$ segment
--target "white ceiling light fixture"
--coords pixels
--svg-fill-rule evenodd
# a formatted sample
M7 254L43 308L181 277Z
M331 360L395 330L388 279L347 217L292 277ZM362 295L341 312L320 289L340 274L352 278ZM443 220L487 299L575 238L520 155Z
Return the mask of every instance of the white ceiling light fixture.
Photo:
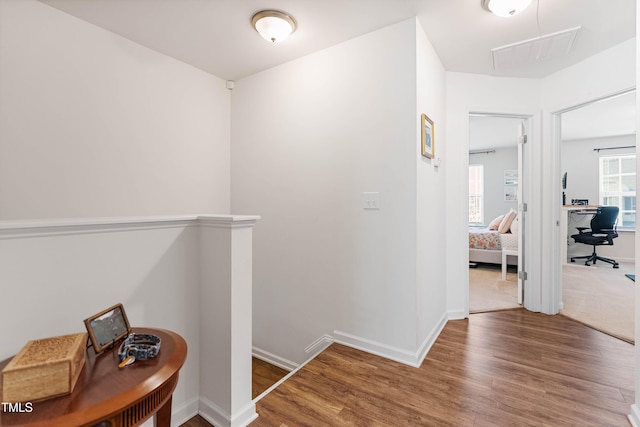
M283 41L285 39L296 30L297 26L296 22L293 17L283 12L275 10L264 10L254 14L251 21L254 28L265 40L275 43Z
M496 15L502 17L508 17L513 16L523 11L531 4L533 0L482 0L482 7L487 10Z

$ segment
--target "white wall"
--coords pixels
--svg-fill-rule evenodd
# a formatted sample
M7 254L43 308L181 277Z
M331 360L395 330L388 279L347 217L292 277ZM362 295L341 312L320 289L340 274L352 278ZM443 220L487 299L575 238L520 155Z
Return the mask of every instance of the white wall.
M450 195L447 199L448 225L447 273L448 293L447 302L450 312L464 317L467 304L468 271L466 267L466 257L461 258L460 253L466 252L468 236L465 228L457 228L459 224L467 224L466 192L461 195L459 190L467 185L468 153L461 151L467 149L468 121L468 111L519 114L531 114L542 112L540 122L534 125L530 140L539 143L527 147L531 150L530 157L534 185L529 203L528 228L534 230L532 250L528 251L527 259L536 267L535 271L528 271L530 283L544 284L533 300L533 308L549 313L557 313L559 300L559 230L555 224L559 222L561 193L559 181L560 171L560 149L554 146L552 113L630 88L635 86L635 38L622 43L573 66L540 80L502 78L456 73L447 73L447 107L448 157L461 159L447 168L447 182Z
M0 219L9 219L146 215L206 212L229 213L229 94L222 80L178 61L148 49L34 0L3 0L0 4L0 195Z
M416 314L416 228L416 158L418 151L416 96L416 20L411 19L238 81L233 92L232 113L232 209L237 212L255 212L263 218L255 234L254 259L254 346L299 364L309 356L303 349L323 334L334 334L357 345L364 339L386 350L412 353L417 349ZM363 210L363 192L380 192L380 210ZM441 90L440 95L427 106L437 120L441 118L443 98ZM445 277L430 246L436 277ZM422 61L434 61L433 52L424 51ZM434 81L443 78L437 66L428 65L440 74ZM441 190L428 190L427 196Z
M451 317L465 317L468 313L468 183L469 146L468 142L469 128L469 112L522 114L526 115L534 113L539 109L539 93L541 81L533 79L500 78L478 75L447 72L446 77L446 99L447 157L446 180L447 196L446 201L447 223L446 255L447 275L447 305Z
M417 22L416 39L417 77L417 111L415 116L416 134L413 152L417 162L417 241L418 345L434 334L433 327L440 327L443 315L446 311L446 272L442 259L443 243L447 238L445 201L447 196L446 175L448 146L447 131L445 119L445 71L439 59L418 20ZM440 160L440 167L434 167L434 160L421 156L421 141L420 116L424 112L434 123L434 150L435 158Z
M562 141L561 146L561 174L567 173L567 187L565 191L568 205L573 198L588 199L591 204L599 204L599 159L604 156L613 155L635 154L635 149L631 148L597 152L594 148L605 148L625 146L635 146L635 135L620 136L574 140Z
M230 95L224 81L33 0L1 0L0 11L0 219L69 218L185 214L196 212L230 212ZM189 354L173 399L174 419L193 416L199 407L200 387L199 364L200 343L198 281L197 233L185 225L110 232L100 231L35 236L26 239L0 238L0 282L5 284L0 302L0 322L21 326L5 333L0 359L15 353L29 339L83 331L83 319L117 302L123 302L133 326L163 327L179 333L188 341Z
M199 376L199 309L199 293L198 231L183 221L79 226L14 230L0 222L0 281L3 285L0 301L0 322L4 325L0 361L18 352L29 340L85 331L84 319L116 303L123 303L132 327L153 327L169 329L179 334L186 340L188 347L187 360L180 373L180 380L173 397L173 408L176 418L191 416L198 407L200 381Z
M504 174L505 170L518 170L518 158L517 147L510 148L496 148L495 153L469 154L469 164L484 165L484 224L487 225L495 218L506 213L511 209L517 210L517 201L506 201L504 195ZM514 120L514 134L516 134L518 121Z
M540 94L542 107L549 112L559 111L610 95L626 89L635 87L635 60L636 38L628 40L574 65L544 78Z
M558 226L560 218L561 193L560 142L559 134L552 133L557 129L554 122L561 111L635 87L636 83L636 39L633 38L545 78L541 88L540 98L543 111L543 137L546 142L541 153L543 163L550 172L542 175L541 186L545 192L542 216L542 227L540 235L542 251L541 265L549 266L542 270L541 281L547 285L542 288L541 303L544 311L548 313L558 313L562 289L560 283L561 270L558 261L560 257L560 249L558 244L560 237Z
M257 416L251 393L251 321L252 229L258 216L200 216L32 221L12 222L0 221L0 283L6 284L0 304L0 323L17 326L7 328L0 351L0 361L18 352L28 340L85 331L84 319L116 303L123 303L132 328L147 327L168 329L181 335L187 343L188 352L173 399L172 425L179 425L199 412L217 426L244 425Z

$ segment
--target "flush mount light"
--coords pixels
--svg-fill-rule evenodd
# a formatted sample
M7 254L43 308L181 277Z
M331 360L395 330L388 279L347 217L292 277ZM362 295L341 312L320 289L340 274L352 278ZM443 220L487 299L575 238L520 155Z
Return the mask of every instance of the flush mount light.
M496 15L502 17L507 17L515 15L521 12L525 9L531 4L533 0L482 0L482 7L487 10Z
M265 10L256 13L252 18L252 25L257 32L266 40L275 43L283 41L285 39L297 29L296 21L289 15L283 12L274 10Z

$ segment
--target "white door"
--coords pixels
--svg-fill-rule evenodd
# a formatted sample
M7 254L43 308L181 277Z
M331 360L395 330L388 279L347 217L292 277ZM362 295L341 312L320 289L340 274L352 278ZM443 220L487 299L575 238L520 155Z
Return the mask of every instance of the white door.
M524 272L525 242L526 204L524 202L523 181L525 176L524 169L524 146L527 142L527 136L526 127L527 121L523 119L520 124L519 128L518 143L518 186L517 190L518 208L518 254L517 269L518 275L517 284L517 302L522 306L524 298L524 282L526 278L526 273Z

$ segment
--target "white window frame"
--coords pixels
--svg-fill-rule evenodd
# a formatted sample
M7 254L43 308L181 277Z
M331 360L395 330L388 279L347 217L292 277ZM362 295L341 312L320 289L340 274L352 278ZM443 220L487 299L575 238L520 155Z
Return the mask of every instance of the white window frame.
M480 194L475 194L471 192L471 189L469 189L469 224L474 225L484 225L484 203L485 199L484 192L484 164L469 164L469 185L471 181L471 168L480 168L481 171L480 176L482 181L481 186ZM479 221L471 221L471 206L472 204L471 199L475 197L479 197Z
M632 210L624 209L623 202L622 204L623 197L637 197L637 191L610 191L608 192L604 190L604 160L618 159L621 165L623 159L632 159L635 165L636 159L636 154L623 154L621 155L615 155L599 156L599 174L598 178L599 182L599 204L604 205L604 200L608 197L618 197L618 204L614 205L619 207L619 213L617 225L617 229L628 230L635 230L635 227L625 226L622 223L623 214L632 212L636 217L637 222L637 203L636 206L636 210ZM637 172L629 173L623 173L621 167L616 174L608 174L607 177L612 176L617 176L622 183L622 176L636 176Z

